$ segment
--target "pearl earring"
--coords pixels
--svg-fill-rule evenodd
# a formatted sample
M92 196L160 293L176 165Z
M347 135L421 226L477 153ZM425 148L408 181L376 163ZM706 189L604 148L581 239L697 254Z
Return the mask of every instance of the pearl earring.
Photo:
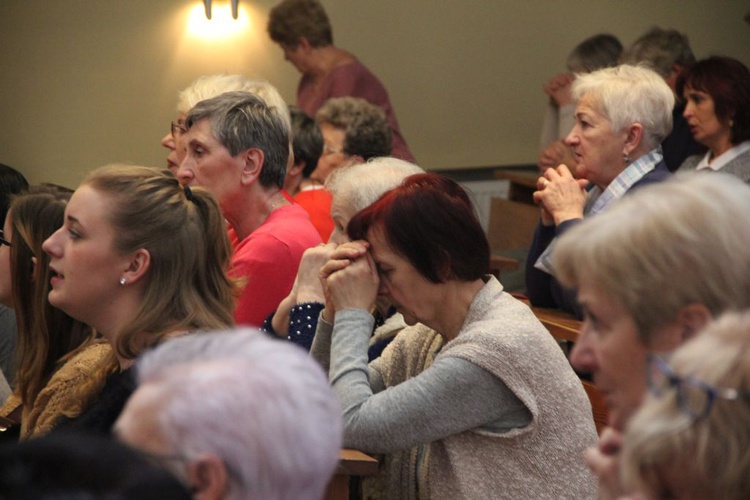
M126 279L125 277L121 277L119 280L119 283L121 286L125 286L126 284Z

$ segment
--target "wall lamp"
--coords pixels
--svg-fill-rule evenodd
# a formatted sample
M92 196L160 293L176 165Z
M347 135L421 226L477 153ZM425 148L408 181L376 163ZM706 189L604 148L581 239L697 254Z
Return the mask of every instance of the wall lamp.
M212 15L211 8L212 0L204 0L205 12L206 18L211 21ZM238 20L238 8L239 0L231 0L231 5L232 15L233 19Z

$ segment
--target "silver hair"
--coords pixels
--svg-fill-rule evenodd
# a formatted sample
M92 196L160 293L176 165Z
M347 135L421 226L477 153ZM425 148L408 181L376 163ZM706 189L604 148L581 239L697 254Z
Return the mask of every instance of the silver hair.
M643 140L652 149L659 145L672 130L672 112L675 101L674 94L661 76L644 66L621 65L616 67L602 69L591 73L578 75L572 86L572 95L575 100L579 100L584 96L588 96L599 107L599 111L609 120L615 131L621 131L631 124L640 123L644 129Z
M392 157L379 157L364 163L338 169L332 172L326 182L326 188L332 196L343 201L351 210L353 214L372 204L381 196L388 191L398 186L408 176L425 172L422 168L409 162Z
M144 355L137 365L138 383L158 387L163 396L158 415L159 427L172 452L188 458L205 453L214 453L222 459L230 476L230 499L321 499L338 463L343 434L342 409L321 367L297 346L269 338L258 330L246 328L232 331L199 333L170 340Z
M283 187L291 147L289 129L283 122L279 114L271 108L258 95L246 92L227 92L216 97L199 102L188 113L185 125L189 129L198 121L205 119L210 121L212 133L219 142L234 156L247 149L258 148L263 152L263 166L258 180L263 187Z
M665 30L658 27L654 27L639 38L623 53L623 62L630 64L639 64L646 63L664 78L668 77L672 73L675 63L685 68L696 62L694 55L687 36L675 30Z
M288 106L275 87L265 80L252 80L238 74L215 74L200 77L179 93L177 109L178 113L188 114L189 110L201 101L215 97L227 92L239 91L252 93L258 95L266 102L268 106L276 110L289 131L291 131L291 121Z
M603 68L616 66L623 49L622 45L617 37L613 35L603 33L589 37L577 45L569 55L566 64L569 70L576 73L588 73Z

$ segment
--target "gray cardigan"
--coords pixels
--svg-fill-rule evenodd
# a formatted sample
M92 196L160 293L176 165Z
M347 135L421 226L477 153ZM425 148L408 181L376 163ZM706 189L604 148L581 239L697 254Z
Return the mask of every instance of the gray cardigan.
M729 174L739 178L746 183L750 182L750 151L746 151L733 159L716 172L719 172ZM678 172L695 171L698 164L700 163L704 156L703 154L688 157L679 168ZM707 172L714 172L711 170L707 170Z

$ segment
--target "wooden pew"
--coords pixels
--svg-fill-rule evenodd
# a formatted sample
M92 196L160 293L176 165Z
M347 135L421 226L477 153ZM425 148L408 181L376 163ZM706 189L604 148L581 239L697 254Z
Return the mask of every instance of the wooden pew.
M340 453L340 461L336 472L329 485L325 496L325 500L349 500L349 480L351 476L356 476L360 477L374 475L378 472L379 464L376 459L360 451L349 449L343 449Z

